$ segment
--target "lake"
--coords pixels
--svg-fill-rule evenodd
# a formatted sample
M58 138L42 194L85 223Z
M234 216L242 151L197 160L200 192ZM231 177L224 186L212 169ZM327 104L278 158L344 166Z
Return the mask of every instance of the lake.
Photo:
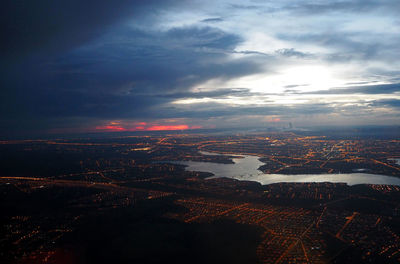
M233 160L234 164L224 164L208 162L184 161L172 162L177 164L186 165L186 170L191 171L209 172L214 174L213 178L225 177L234 179L260 182L262 184L269 184L283 182L331 182L336 183L341 182L349 185L362 184L375 184L400 185L400 178L392 177L383 175L363 173L324 174L298 174L294 175L278 174L265 174L257 169L265 163L260 162L258 156L240 155L241 158L234 158ZM202 155L223 155L202 151Z

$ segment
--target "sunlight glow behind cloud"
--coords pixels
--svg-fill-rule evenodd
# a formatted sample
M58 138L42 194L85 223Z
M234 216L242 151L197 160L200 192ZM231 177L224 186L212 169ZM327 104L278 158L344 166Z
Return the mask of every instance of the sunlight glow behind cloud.
M371 1L349 0L315 1L311 0L297 1L208 0L182 1L121 1L111 4L107 1L99 0L100 5L85 7L80 2L60 0L54 6L26 1L26 9L4 12L5 29L1 37L8 40L2 49L2 63L0 105L2 109L1 130L10 135L32 131L129 131L166 129L193 129L198 126L207 127L233 127L270 126L272 118L280 118L277 124L290 122L304 126L327 124L351 125L400 124L400 24L399 20L400 6L398 0ZM80 16L72 20L78 9ZM33 10L27 17L25 10ZM60 15L54 16L54 7Z

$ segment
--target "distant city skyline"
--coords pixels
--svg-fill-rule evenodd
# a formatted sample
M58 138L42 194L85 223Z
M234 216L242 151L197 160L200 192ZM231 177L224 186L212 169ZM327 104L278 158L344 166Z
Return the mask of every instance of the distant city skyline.
M1 11L1 34L4 41L1 45L1 135L48 133L146 131L254 127L342 126L357 125L400 125L400 2L396 0L374 1L370 0L238 1L175 1L103 1L18 1L6 0Z

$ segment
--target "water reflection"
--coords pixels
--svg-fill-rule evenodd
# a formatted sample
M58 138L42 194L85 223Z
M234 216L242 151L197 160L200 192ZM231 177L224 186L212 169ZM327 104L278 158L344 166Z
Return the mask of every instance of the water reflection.
M344 182L349 185L362 184L379 184L400 185L400 178L374 174L360 173L327 174L300 174L296 175L274 174L265 174L257 169L265 163L259 161L257 156L241 155L242 158L233 158L234 164L223 164L207 162L185 161L180 161L175 163L186 165L186 170L191 171L200 171L213 173L215 178L222 177L226 177L241 180L257 181L263 184L268 184L282 182ZM201 153L205 155L216 155L215 153L203 152Z

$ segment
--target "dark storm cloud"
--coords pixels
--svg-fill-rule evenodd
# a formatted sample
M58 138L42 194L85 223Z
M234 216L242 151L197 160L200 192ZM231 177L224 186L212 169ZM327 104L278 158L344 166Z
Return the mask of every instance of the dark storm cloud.
M212 117L258 115L312 115L316 113L330 114L336 110L329 105L312 101L313 95L302 105L289 105L268 101L281 96L300 94L303 86L313 81L284 80L283 87L263 87L261 95L250 91L263 85L255 78L253 87L244 88L239 77L253 85L253 76L278 77L279 70L310 64L320 64L335 73L330 67L349 62L349 72L360 81L369 81L352 86L315 92L311 94L391 94L394 98L399 90L398 56L400 52L396 24L400 1L393 0L373 1L304 1L297 3L290 1L234 1L222 4L209 1L148 0L88 1L67 0L52 1L4 0L0 10L0 57L0 88L0 130L16 130L47 129L53 126L75 126L108 119L205 118ZM396 101L378 101L365 108L394 108ZM175 103L181 99L202 99L203 104L188 105ZM206 99L229 99L220 104L212 104ZM371 86L373 79L392 84ZM265 106L252 106L254 98ZM285 93L269 93L286 87ZM241 105L232 105L234 101Z
M79 76L79 72L84 73L99 62L93 58L78 60L70 59L70 64L65 60L64 64L50 65L56 60L61 57L67 58L70 51L96 39L130 19L150 16L158 10L166 8L179 1L142 1L128 0L114 1L96 0L82 1L70 0L50 1L6 0L1 3L0 14L0 51L1 61L0 84L1 88L0 105L1 129L6 130L14 128L45 127L47 117L53 115L60 118L67 113L75 111L79 115L85 114L79 105L89 104L95 100L91 96L89 102L84 102L85 96L84 91L95 85L95 80L86 88L84 84L87 77ZM70 89L74 89L78 92L72 95ZM65 73L57 76L56 71ZM69 79L68 72L75 78Z
M259 65L246 58L233 61L226 61L227 56L241 40L238 36L210 27L188 27L174 28L164 32L141 30L121 25L117 30L111 30L95 40L70 51L65 51L52 58L31 60L11 72L12 76L7 80L11 88L4 98L2 106L6 111L8 120L15 118L22 120L64 118L154 118L159 116L173 117L174 112L163 111L163 106L176 99L193 97L197 98L247 95L248 89L223 89L215 91L193 93L187 91L191 87L212 78L227 79L261 71Z
M208 27L185 27L181 28L173 28L167 32L167 38L176 39L190 47L217 48L215 49L221 48L225 50L231 50L242 40L236 35L228 34L216 28Z
M47 0L36 1L24 0L17 1L13 0L6 0L2 2L0 10L0 36L2 40L0 46L1 57L13 58L24 56L36 52L46 55L51 52L57 52L71 48L96 37L102 34L106 28L116 23L135 15L139 16L153 5L157 4L159 9L161 4L161 6L170 4L175 1L155 1L123 0L116 1L100 0L88 0L84 1L76 0L61 0L59 1Z
M107 93L134 96L160 94L166 94L179 91L187 91L192 85L200 83L211 78L229 78L259 71L258 65L246 59L238 60L231 62L224 62L226 55L241 41L238 37L214 28L183 27L185 28L175 28L164 33L152 33L129 29L113 32L100 41L101 45L89 45L69 54L64 58L60 58L51 65L55 81L60 80L59 86L67 86L71 89L93 91L93 89ZM67 83L72 81L75 86Z

